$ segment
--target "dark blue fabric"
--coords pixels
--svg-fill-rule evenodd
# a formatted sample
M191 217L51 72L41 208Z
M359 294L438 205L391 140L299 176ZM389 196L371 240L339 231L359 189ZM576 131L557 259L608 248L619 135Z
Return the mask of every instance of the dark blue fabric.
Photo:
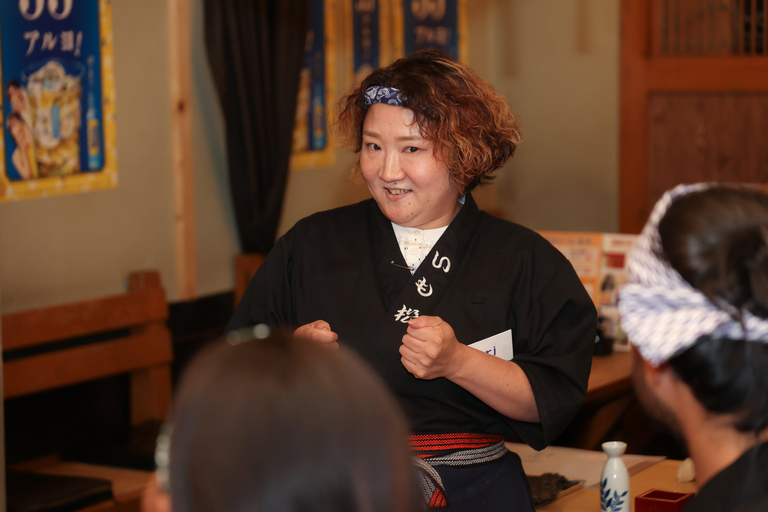
M527 480L523 472L519 457L511 451L503 457L490 463L467 467L435 466L444 484L449 507L445 509L428 508L428 510L452 512L533 512L534 508Z

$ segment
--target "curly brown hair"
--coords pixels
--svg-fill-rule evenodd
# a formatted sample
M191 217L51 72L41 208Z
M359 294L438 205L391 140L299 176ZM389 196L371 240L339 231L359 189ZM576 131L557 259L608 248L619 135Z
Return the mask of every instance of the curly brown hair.
M517 121L504 98L495 92L492 86L477 76L466 66L435 50L422 50L399 59L386 67L375 70L364 79L361 84L340 100L337 106L339 115L334 127L340 143L359 154L362 147L362 130L367 108L364 103L364 93L371 86L393 87L401 91L404 107L412 111L422 136L434 143L438 154L446 165L461 194L467 193L479 185L490 181L494 174L512 155L522 139ZM353 174L360 175L359 161L353 165Z

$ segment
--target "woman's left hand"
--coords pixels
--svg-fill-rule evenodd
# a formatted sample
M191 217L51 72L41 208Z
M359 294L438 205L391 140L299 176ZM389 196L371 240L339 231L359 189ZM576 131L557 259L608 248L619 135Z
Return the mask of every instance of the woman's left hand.
M432 379L444 377L469 392L488 405L505 416L527 422L541 422L530 382L522 368L512 361L507 361L461 343L457 340L453 328L438 316L420 316L409 321L409 325L399 350L401 361L406 370L419 379Z
M402 364L411 374L420 379L432 379L440 377L449 377L460 364L460 356L463 345L457 340L453 328L439 317L435 316L420 316L408 322L407 334L403 337L401 346L399 350Z

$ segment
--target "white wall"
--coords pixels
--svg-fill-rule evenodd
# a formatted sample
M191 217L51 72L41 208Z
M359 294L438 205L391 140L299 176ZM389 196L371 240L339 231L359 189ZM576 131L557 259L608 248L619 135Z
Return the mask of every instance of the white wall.
M498 0L477 8L471 19L470 58L477 71L504 92L521 122L524 139L517 154L500 176L498 186L499 206L507 217L535 229L598 231L616 231L618 226L618 94L619 40L619 0L549 0L545 3L525 0Z
M227 173L227 158L223 117L211 76L205 51L202 0L192 0L192 41L191 45L192 71L192 96L195 200L195 210L198 294L205 295L233 289L234 257L240 250Z

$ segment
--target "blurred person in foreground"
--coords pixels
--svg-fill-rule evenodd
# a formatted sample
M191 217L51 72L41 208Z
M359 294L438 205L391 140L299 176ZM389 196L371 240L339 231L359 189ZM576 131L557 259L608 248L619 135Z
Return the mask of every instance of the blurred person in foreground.
M407 442L405 418L382 382L364 362L347 350L333 351L324 346L280 332L260 334L264 339L251 339L251 334L239 332L203 351L185 372L173 404L170 439L161 437L158 444L158 481L161 487L170 487L170 505L162 494L152 489L144 501L144 511L203 512L408 512L424 509ZM258 326L256 333L269 332L267 326Z
M322 343L351 347L373 366L401 402L410 424L412 445L429 506L457 511L533 511L533 507L519 456L508 451L503 438L517 436L536 449L543 449L561 433L585 399L596 329L596 309L568 260L538 233L480 211L471 194L477 186L489 182L514 152L521 139L517 122L504 98L466 66L436 51L419 51L374 71L341 100L336 133L359 156L352 172L366 183L372 199L306 217L279 239L252 280L227 329L234 329L259 323L297 327L296 333Z
M633 376L638 395L651 416L661 421L684 439L695 466L698 494L688 505L685 512L765 512L768 508L768 335L768 196L757 188L712 184L681 185L666 193L656 205L630 257L628 282L620 289L621 322L633 345Z

